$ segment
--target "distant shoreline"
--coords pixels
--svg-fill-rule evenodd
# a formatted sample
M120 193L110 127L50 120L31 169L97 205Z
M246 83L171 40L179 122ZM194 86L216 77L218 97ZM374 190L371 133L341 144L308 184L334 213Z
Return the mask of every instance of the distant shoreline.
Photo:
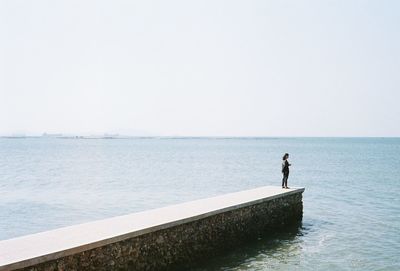
M72 136L67 135L53 136L24 136L0 136L0 139L225 139L244 139L261 140L266 139L270 140L287 139L351 139L400 139L400 137L394 136L368 136L362 137L340 136L336 137L322 136L297 136L293 137L283 136L223 136L99 136L95 135L91 136L84 136L80 135Z

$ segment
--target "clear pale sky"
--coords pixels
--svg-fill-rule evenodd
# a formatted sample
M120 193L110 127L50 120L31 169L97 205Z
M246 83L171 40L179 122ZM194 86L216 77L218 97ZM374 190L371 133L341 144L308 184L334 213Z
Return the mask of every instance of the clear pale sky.
M400 1L200 1L11 1L0 0L0 136L16 133L37 134L43 133L98 134L105 133L196 136L400 136Z

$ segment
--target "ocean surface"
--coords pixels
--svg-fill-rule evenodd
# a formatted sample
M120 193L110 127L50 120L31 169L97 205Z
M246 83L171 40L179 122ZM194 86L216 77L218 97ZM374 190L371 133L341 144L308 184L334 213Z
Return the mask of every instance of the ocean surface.
M267 185L281 185L281 156L288 151L292 165L288 186L304 186L304 215L302 224L299 228L286 229L269 237L237 248L223 256L208 260L195 270L400 270L400 138L151 138L109 139L14 138L0 138L0 240L70 225L212 196Z

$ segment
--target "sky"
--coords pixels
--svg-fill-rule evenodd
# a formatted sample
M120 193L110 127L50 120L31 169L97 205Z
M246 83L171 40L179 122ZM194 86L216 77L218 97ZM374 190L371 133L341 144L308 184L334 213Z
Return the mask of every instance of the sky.
M0 0L0 135L53 133L74 134L92 134L115 133L123 135L202 136L400 136L400 11L400 1L358 1L352 0L338 1L217 1L41 1Z

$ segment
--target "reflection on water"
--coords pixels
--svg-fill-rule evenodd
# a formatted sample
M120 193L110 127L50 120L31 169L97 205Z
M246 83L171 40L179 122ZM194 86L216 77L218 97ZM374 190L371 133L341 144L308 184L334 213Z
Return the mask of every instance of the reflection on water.
M205 263L201 263L198 267L192 269L193 271L220 270L250 270L254 271L256 270L275 269L284 264L296 265L296 261L299 261L299 256L301 255L302 245L302 236L305 236L311 228L311 224L304 224L300 223L272 232L260 237L256 240L243 245L212 259Z

